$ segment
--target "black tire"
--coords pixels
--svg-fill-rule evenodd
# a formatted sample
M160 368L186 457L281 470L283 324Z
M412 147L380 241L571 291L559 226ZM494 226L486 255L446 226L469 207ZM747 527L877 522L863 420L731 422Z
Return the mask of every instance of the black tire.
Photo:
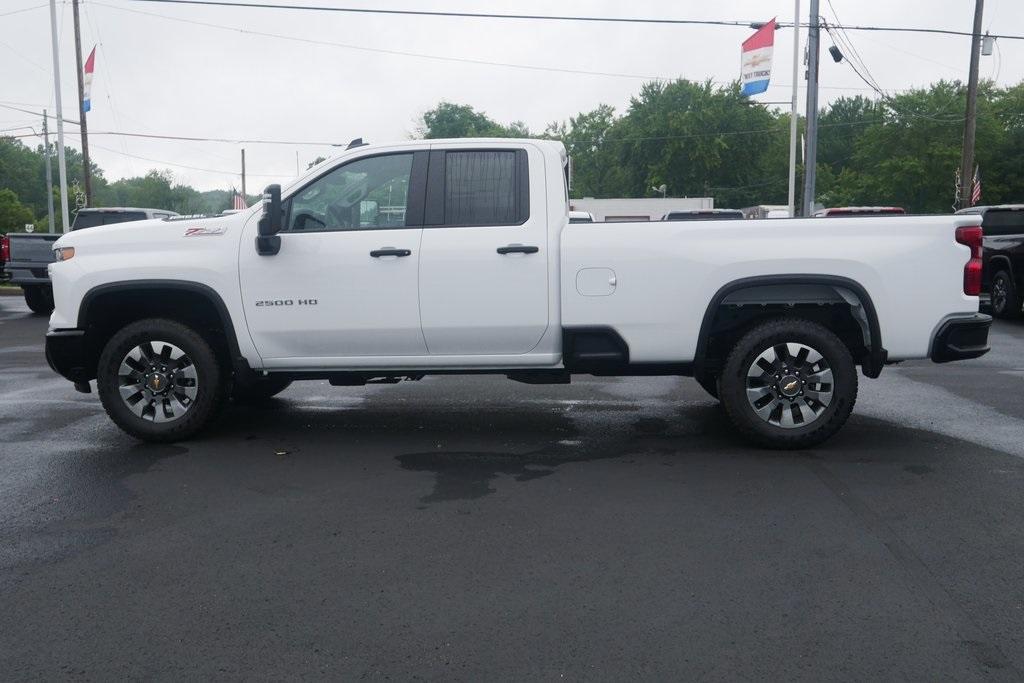
M840 429L849 417L857 397L858 383L857 371L849 350L837 336L821 325L804 319L778 318L761 324L747 332L731 350L718 384L722 403L729 418L744 437L761 446L776 449L802 449L821 443ZM795 391L799 389L800 395L787 399L765 387L765 410L772 409L772 401L777 407L771 416L781 415L783 411L789 410L788 420L792 423L797 413L802 417L804 409L793 405L792 400L814 403L820 411L806 424L797 424L786 427L771 423L768 417L759 416L748 396L748 387L761 382L779 382L766 372L761 378L748 378L748 373L770 348L776 350L788 343L805 346L820 355L830 374L830 402L825 406L811 398L811 387L816 386L823 390L824 385L804 382L808 391L807 399L802 399L805 390L790 383L784 388ZM784 360L780 352L780 363L796 366L801 362L797 359ZM813 375L794 372L809 380Z
M139 439L151 442L169 442L185 439L197 433L213 419L224 405L230 381L209 343L190 327L168 319L146 319L129 324L112 336L101 352L97 372L97 387L100 399L108 415L122 430ZM155 422L135 414L120 394L121 381L119 369L127 354L145 342L162 341L176 346L186 354L195 370L197 379L196 394L185 411L181 416L166 422Z
M51 287L41 285L22 286L25 301L30 310L35 314L40 315L49 315L54 310L54 305Z
M286 389L293 382L289 379L271 376L241 381L236 377L232 390L232 399L236 402L245 404L262 402L275 396Z
M990 290L991 308L994 317L1005 319L1013 319L1020 317L1022 305L1020 294L1014 283L1012 276L1006 270L1001 270L994 273Z
M718 380L717 376L710 374L700 374L693 377L696 381L712 398L719 399Z

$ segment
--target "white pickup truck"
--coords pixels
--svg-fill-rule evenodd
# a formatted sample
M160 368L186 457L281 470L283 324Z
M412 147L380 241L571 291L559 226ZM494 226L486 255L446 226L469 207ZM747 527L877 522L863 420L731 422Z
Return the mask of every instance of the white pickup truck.
M262 205L225 217L174 219L139 225L102 227L63 236L55 245L57 261L49 266L56 299L45 346L51 367L87 393L94 378L102 404L116 424L139 439L162 441L186 438L200 430L226 401L267 398L297 379L319 379L346 386L419 379L428 374L494 373L527 383L566 383L577 373L605 376L654 375L692 376L721 402L740 433L767 447L800 448L820 442L841 428L853 408L858 386L857 365L867 377L877 377L886 363L925 358L941 362L985 354L991 318L979 314L981 230L977 216L870 217L833 221L799 219L569 224L567 155L561 143L537 140L467 139L409 141L392 145L355 145L283 189L270 185Z

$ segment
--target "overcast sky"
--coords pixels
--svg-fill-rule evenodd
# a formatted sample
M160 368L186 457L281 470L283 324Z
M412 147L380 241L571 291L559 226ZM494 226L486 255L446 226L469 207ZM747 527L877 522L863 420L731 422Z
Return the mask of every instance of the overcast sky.
M424 112L441 100L469 104L502 122L522 120L534 131L607 102L623 112L646 76L727 82L738 77L740 43L753 31L731 27L607 24L392 16L168 5L127 0L82 0L83 53L99 44L89 120L92 155L109 179L141 174L153 168L170 169L177 180L204 189L238 187L239 149L246 147L249 193L296 175L296 151L301 169L318 154L331 155L330 146L161 141L98 134L105 130L202 137L344 142L359 136L374 142L408 138ZM758 21L793 21L792 0L689 1L641 0L508 0L488 2L457 0L275 0L279 3L391 8ZM49 18L44 0L1 0L0 15L0 104L34 109L53 108ZM966 37L851 31L850 38L881 87L893 92L943 79L966 79L970 40ZM822 16L848 24L930 27L970 31L974 0L830 0L822 0ZM77 118L72 14L70 2L58 2L65 118ZM982 58L980 74L1006 85L1024 79L1024 41L1002 40L995 55ZM790 95L793 30L777 31L772 85L761 101L786 101ZM846 64L835 64L823 53L821 81L823 99L871 92ZM1024 1L987 0L984 27L993 33L1024 34ZM631 76L574 74L391 54L384 51ZM26 114L0 107L0 129L39 124ZM79 148L77 126L66 126L67 144Z

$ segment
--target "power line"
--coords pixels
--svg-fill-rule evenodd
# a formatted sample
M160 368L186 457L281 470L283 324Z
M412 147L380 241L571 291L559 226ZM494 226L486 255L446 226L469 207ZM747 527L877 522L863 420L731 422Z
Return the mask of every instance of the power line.
M172 21L248 35L273 38L307 44L398 56L477 65L520 69L536 71L634 79L639 80L669 82L678 77L587 70L485 60L462 57L455 57L357 45L254 30L214 23L170 16L162 14L127 8L91 0L90 5ZM821 89L838 90L875 90L872 88L844 87L840 86L820 86ZM771 88L791 88L791 84L770 84ZM711 81L717 85L726 85L721 81Z
M552 21L565 22L620 23L668 25L728 26L749 28L751 24L761 22L730 20L707 20L627 17L606 17L575 15L544 15L465 12L342 7L315 5L294 5L263 2L228 2L224 0L130 0L135 2L264 9L406 16L425 16L455 18ZM923 33L959 36L974 36L971 32L931 28L913 27L847 25L843 27L847 30ZM992 34L992 37L1013 40L1024 40L1024 35ZM776 26L780 28L792 28L794 23L777 22ZM801 28L807 24L800 23Z
M3 17L21 13L43 8L48 6L47 2L43 4L28 7L3 13L0 13L0 17Z
M653 81L672 81L673 77L615 72L608 72L506 62L459 57L455 57L385 48L380 48L273 33L165 15L122 7L101 2L92 2L92 4L120 11L133 13L162 19L249 35L273 38L308 44L375 53L451 62L549 72L622 78Z
M222 175L235 176L239 174L234 170L229 171L199 167L171 162L153 158L132 154L111 148L95 145L98 148L113 153L118 154L132 158L185 169ZM286 177L291 174L262 174L250 173L246 175L262 177L277 178Z

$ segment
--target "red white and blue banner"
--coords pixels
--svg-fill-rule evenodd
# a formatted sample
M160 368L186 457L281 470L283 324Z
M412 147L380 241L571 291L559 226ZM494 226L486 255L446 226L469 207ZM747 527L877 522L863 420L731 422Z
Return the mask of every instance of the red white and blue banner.
M765 92L770 80L776 20L774 18L743 42L741 50L741 77L742 95L749 96Z
M83 112L89 112L91 109L91 87L93 76L95 57L95 45L85 63L83 71L83 102L82 106Z

